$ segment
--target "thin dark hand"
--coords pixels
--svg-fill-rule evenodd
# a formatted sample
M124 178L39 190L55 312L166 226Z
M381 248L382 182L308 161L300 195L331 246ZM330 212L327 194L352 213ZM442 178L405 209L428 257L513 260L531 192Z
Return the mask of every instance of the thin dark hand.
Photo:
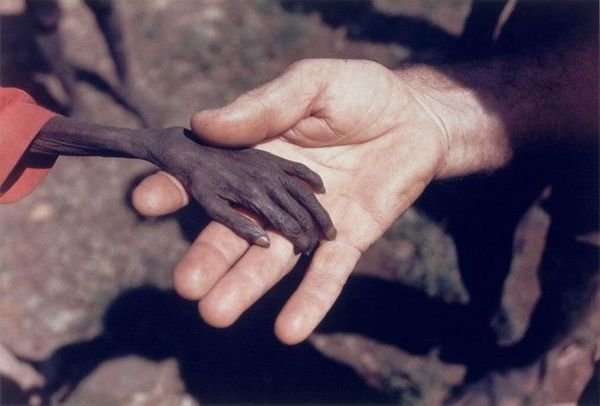
M249 242L266 247L270 244L267 234L258 224L239 212L236 207L245 209L257 215L292 242L297 252L311 252L323 235L329 239L335 238L335 229L329 216L314 195L313 188L324 193L324 186L320 177L305 165L289 161L263 151L252 149L220 149L199 144L197 140L190 138L188 129L176 127L157 131L152 137L158 141L149 145L149 160L176 177L212 218L228 227Z
M324 193L324 186L320 176L302 164L292 162L262 151L251 149L221 149L202 145L195 139L189 137L189 131L180 127L163 129L135 130L101 126L76 121L62 117L56 117L47 123L29 149L29 153L88 156L122 157L143 159L155 164L177 178L213 219L225 225L250 243L268 247L270 243L269 237L261 226L240 213L236 208L241 208L256 214L293 243L297 252L311 252L322 236L333 240L336 232L329 216L314 195L313 189Z

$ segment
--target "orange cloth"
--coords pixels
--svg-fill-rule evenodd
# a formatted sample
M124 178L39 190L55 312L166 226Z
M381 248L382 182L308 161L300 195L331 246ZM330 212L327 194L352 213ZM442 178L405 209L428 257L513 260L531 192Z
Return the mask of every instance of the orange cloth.
M0 203L11 203L29 194L41 182L56 159L55 157L41 157L35 158L24 155L30 145L40 130L55 114L37 105L33 99L26 93L18 89L10 88L0 88Z

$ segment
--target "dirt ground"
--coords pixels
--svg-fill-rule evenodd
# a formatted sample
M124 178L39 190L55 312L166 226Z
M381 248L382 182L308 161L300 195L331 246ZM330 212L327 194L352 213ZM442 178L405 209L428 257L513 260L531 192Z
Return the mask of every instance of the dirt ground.
M444 321L447 306L460 306L468 297L460 281L455 248L442 219L434 219L418 208L409 210L364 257L344 294L320 330L306 343L290 348L277 343L271 331L275 315L303 271L301 266L276 290L246 314L234 328L223 330L208 328L197 316L193 304L177 299L171 290L171 270L205 221L199 211L191 208L163 220L140 219L128 205L128 193L141 175L153 170L148 164L123 160L61 158L42 187L21 203L0 210L0 339L24 358L40 361L56 354L50 364L73 390L66 404L95 405L190 405L219 402L303 402L437 404L465 377L461 362L448 362L440 353L440 335L457 334L467 326ZM294 60L311 57L368 58L393 67L411 58L434 59L444 56L443 41L433 44L424 39L436 35L448 41L460 33L470 1L376 1L376 12L405 23L411 34L398 41L368 34L369 17L353 21L329 17L325 9L310 10L274 0L123 0L118 3L137 82L149 104L153 105L163 125L186 125L193 111L222 104L275 76ZM535 272L542 250L548 221L540 207L533 207L522 222L514 244L516 253L503 304L512 329L502 339L513 341L523 333L538 292ZM56 80L43 71L31 46L20 0L3 0L0 10L2 84L23 86L44 100L65 100ZM90 13L78 0L64 0L63 31L67 57L78 67L115 83L113 66ZM134 117L94 84L83 80L79 84L85 95L83 117L96 122L121 126L138 126ZM106 343L106 336L126 344L119 350ZM425 23L413 24L420 17Z

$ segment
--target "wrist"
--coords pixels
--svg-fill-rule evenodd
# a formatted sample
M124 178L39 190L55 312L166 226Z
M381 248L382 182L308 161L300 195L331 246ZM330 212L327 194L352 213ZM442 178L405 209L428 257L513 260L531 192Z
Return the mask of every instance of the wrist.
M174 176L187 186L190 180L185 177L185 155L189 153L197 146L189 144L192 142L187 138L186 133L187 130L181 127L172 127L158 130L149 130L147 134L143 137L143 147L146 152L146 160Z
M428 121L435 126L444 146L441 162L435 175L435 179L441 179L494 170L506 164L512 156L512 149L502 122L499 118L486 109L480 95L475 88L464 85L452 68L434 68L430 66L414 65L400 69L396 72L402 83L406 86L422 114L423 120Z
M146 159L147 151L143 131L103 126L78 121L60 116L51 119L40 131L30 147L29 152L39 154L52 155L85 156L120 157Z

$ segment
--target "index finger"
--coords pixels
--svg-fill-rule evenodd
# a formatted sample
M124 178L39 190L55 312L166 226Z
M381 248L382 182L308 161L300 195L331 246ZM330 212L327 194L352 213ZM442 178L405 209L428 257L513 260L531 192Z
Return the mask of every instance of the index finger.
M200 234L176 267L174 273L174 287L178 294L190 300L199 300L210 291L213 287L235 264L246 252L249 247L249 243L237 235L227 227L217 222L211 222Z

